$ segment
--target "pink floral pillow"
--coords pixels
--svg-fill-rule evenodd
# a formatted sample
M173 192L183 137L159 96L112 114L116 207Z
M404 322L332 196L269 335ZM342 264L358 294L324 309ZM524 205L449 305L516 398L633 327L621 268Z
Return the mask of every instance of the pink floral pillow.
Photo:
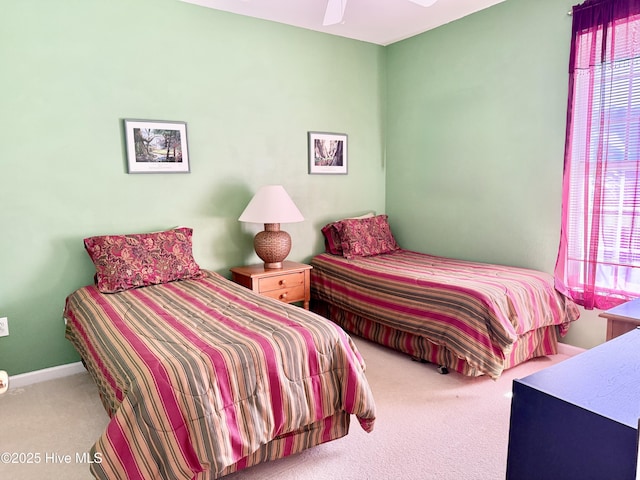
M326 224L321 230L325 240L325 251L337 255L343 255L342 246L342 241L340 235L339 228L336 226L345 219ZM374 217L374 213L372 212L359 216L346 218L349 219L361 219Z
M324 236L325 242L325 251L337 255L342 255L342 246L341 241L338 230L335 224L340 222L334 222L324 226L321 230Z
M143 234L111 235L89 237L84 239L84 245L96 268L96 283L99 290L104 293L113 293L138 287L197 277L200 273L200 268L192 257L192 228L177 228L168 231Z
M369 256L392 252L396 250L400 249L391 231L388 221L387 215L379 215L370 218L358 219L347 219L340 222L336 225L340 235L342 247L343 257L350 259L359 256Z

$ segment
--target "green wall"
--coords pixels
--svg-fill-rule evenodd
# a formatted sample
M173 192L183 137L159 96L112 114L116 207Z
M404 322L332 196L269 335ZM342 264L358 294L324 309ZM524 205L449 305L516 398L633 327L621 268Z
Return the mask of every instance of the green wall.
M571 19L567 14L571 2L509 0L458 21L389 47L388 60L389 108L387 158L387 211L394 221L395 232L406 247L455 257L525 266L553 271L559 237L568 59Z
M490 8L417 36L387 47L388 112L386 134L386 210L399 243L406 248L451 257L528 267L552 273L555 264L560 232L561 197L571 24L570 9L574 2L553 0L508 0ZM588 348L604 340L604 322L592 312L585 312L565 340Z
M194 256L201 266L227 275L230 266L259 261L253 254L252 237L260 226L240 224L237 219L254 191L263 184L283 184L306 218L304 222L284 226L293 238L292 260L305 261L323 249L319 228L330 220L371 210L383 211L385 206L382 130L384 87L384 49L378 46L216 11L174 0L4 0L0 28L0 130L2 134L0 184L0 316L8 316L10 336L0 338L0 367L13 375L77 361L79 357L64 336L63 307L65 297L75 289L92 282L93 268L81 240L90 235L144 232L184 225L194 228ZM187 121L191 174L126 174L122 130L124 118ZM349 175L307 175L307 131L343 132L349 135Z

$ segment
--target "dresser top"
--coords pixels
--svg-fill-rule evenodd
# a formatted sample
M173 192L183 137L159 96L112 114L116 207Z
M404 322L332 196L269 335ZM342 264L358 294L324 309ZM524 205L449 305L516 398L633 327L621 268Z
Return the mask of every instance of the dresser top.
M635 321L640 321L640 298L638 299L632 300L610 309L603 312L599 316L604 318L625 319Z
M613 420L637 430L640 416L640 327L550 367L518 380L514 380L565 401Z

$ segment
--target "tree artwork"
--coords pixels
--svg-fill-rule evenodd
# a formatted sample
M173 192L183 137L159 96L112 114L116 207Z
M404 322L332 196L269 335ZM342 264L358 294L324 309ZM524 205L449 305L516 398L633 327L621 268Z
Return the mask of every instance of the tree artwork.
M136 162L182 162L182 147L180 131L177 130L167 129L133 128L135 148Z

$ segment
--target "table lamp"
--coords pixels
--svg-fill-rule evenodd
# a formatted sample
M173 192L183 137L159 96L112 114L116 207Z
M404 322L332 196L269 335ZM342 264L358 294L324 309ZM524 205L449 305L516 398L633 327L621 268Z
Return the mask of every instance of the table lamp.
M260 188L253 197L239 218L240 222L259 223L264 223L264 231L259 232L254 238L254 248L256 253L264 262L264 269L277 269L282 268L282 263L289 253L291 248L291 237L287 232L280 230L280 223L291 223L303 221L303 216L285 190L282 185L268 185Z

